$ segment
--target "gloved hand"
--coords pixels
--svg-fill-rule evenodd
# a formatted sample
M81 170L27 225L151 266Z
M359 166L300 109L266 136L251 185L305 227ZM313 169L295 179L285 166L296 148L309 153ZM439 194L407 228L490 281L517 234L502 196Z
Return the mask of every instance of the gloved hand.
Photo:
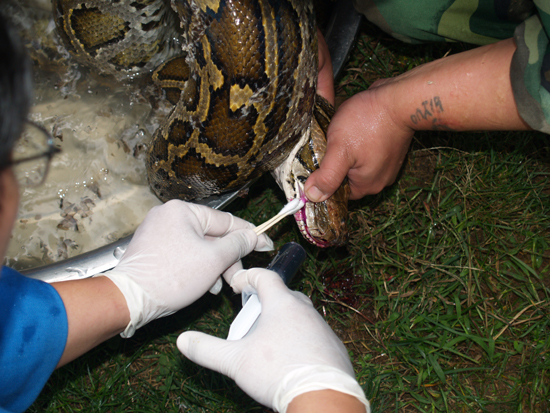
M242 268L240 259L252 251L267 251L273 249L273 244L267 236L262 235L258 237L253 231L254 225L225 212L219 211L200 205L174 200L151 209L135 233L127 249L116 267L102 275L111 279L124 295L130 312L131 320L121 337L131 337L137 329L155 319L169 315L194 302L213 286L223 273L228 277Z
M315 309L309 299L301 293L289 290L277 274L268 270L256 268L234 274L231 285L237 293L249 284L256 289L262 306L262 311L254 330L240 340L228 341L198 332L189 331L180 335L177 341L178 348L186 357L198 364L229 376L250 396L260 403L280 412L285 412L292 399L301 394L311 391L330 389L354 396L364 403L368 413L370 408L361 388L355 379L354 372L345 347Z

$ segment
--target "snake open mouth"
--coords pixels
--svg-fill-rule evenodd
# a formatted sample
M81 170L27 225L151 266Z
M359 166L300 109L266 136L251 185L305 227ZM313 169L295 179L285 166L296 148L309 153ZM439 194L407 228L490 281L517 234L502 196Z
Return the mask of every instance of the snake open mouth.
M324 204L316 204L308 200L304 192L302 182L296 181L295 187L300 199L305 205L297 212L294 215L295 220L302 235L311 243L321 248L325 248L330 246L337 245L341 243L340 237L334 237L334 234L338 232L333 230L334 229L332 225L324 229L319 223L318 217L314 215L319 208L319 206L324 206ZM329 236L327 241L324 236L325 234ZM311 218L308 220L308 216Z
M304 205L299 211L294 214L294 217L300 231L305 238L311 243L321 248L329 246L329 245L326 241L314 238L310 231L307 223L307 219L306 208L308 203L312 204L305 195L301 185L297 185L300 199L304 204Z
M301 233L309 242L319 247L324 248L330 246L330 243L326 242L327 241L317 239L313 237L309 230L307 223L306 216L306 205L301 209L301 210L294 214L294 217ZM311 201L306 201L309 202Z

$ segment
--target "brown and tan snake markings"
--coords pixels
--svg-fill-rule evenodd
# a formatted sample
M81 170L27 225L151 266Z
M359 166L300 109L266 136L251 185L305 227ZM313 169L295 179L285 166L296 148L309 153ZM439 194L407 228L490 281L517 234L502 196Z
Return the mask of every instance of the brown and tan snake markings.
M54 0L57 27L68 49L80 62L119 79L125 79L152 74L153 81L164 89L168 100L174 104L172 112L154 134L148 151L147 166L150 186L162 201L176 198L191 201L237 189L270 170L289 200L300 196L305 180L318 166L326 149L325 131L333 111L316 93L317 71L317 35L312 2L303 0L122 0L115 2L104 0ZM341 245L347 238L346 218L349 189L346 182L335 195L323 203L308 203L296 217L302 234L311 242L320 246Z

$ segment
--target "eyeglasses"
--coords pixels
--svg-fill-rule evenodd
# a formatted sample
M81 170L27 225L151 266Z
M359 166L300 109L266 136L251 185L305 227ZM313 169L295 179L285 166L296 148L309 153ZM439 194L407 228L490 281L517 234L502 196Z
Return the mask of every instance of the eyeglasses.
M53 138L45 128L31 121L27 120L22 135L15 143L10 164L13 168L16 177L20 185L29 187L41 185L44 181L48 172L50 163L53 156L62 151L55 146Z

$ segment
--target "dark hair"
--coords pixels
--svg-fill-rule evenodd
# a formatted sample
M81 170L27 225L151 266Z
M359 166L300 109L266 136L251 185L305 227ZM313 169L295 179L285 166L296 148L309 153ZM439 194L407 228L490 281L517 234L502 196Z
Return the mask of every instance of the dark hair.
M30 60L22 43L14 28L5 16L0 13L0 170L9 164L14 143L20 137L29 110L32 94L32 84Z

